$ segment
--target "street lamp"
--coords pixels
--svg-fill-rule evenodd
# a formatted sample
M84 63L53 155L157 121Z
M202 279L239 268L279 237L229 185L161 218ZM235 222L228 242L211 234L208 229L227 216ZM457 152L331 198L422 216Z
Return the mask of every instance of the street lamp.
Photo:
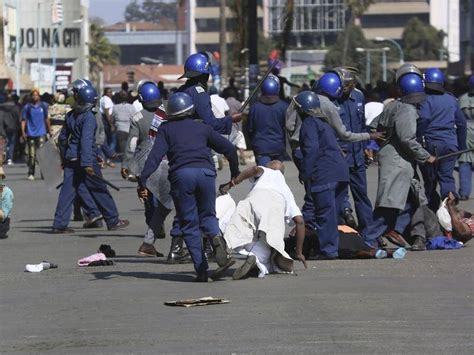
M399 52L400 58L400 65L404 64L404 53L402 48L398 42L394 40L389 38L379 37L375 37L374 40L376 42L382 42L386 41L391 43L396 46Z

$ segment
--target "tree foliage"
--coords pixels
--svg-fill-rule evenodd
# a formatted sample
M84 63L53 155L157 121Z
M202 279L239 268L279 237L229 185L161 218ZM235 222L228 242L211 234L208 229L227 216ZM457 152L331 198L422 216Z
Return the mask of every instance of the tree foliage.
M120 50L118 46L111 44L105 36L103 28L93 22L90 26L89 58L90 74L93 81L97 82L99 78L100 72L102 72L104 65L109 64L117 64L120 54Z
M443 31L437 29L430 25L424 23L416 17L412 17L407 23L402 35L402 44L404 51L406 61L421 60L434 60L439 58L439 50L443 48L443 39L445 35Z
M175 1L171 2L167 2L150 0L146 0L140 4L135 0L126 7L124 15L126 21L130 22L134 21L141 22L139 21L159 23L160 18L164 18L175 19L177 15L177 5Z
M344 45L347 37L348 48L347 46L346 65L354 66L358 67L365 57L364 53L360 53L356 51L357 47L367 48L368 43L360 27L351 25L349 25L344 31L339 34L334 45L330 47L330 48L326 55L324 63L326 68L329 69L334 67L343 65L342 59L344 50Z

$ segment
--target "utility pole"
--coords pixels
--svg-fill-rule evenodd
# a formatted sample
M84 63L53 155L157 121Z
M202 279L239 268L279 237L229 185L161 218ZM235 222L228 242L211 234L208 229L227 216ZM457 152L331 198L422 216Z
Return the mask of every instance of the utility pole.
M228 71L228 66L227 68L228 61L227 44L226 31L227 33L226 26L226 0L221 0L220 5L220 31L219 35L220 49L220 59L221 81L221 89L227 85Z
M248 22L247 26L248 30L248 38L249 60L249 67L250 71L249 75L250 83L250 87L252 88L256 86L259 71L258 62L258 33L257 10L257 0L248 0L247 7L247 16Z

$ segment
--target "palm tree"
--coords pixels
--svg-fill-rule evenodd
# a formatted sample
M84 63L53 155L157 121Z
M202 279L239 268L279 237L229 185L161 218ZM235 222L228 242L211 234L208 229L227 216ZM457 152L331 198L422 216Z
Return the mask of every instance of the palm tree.
M105 36L103 28L99 25L93 22L90 26L89 58L90 74L92 81L98 83L100 74L102 71L105 64L117 64L120 53L119 47L111 44Z

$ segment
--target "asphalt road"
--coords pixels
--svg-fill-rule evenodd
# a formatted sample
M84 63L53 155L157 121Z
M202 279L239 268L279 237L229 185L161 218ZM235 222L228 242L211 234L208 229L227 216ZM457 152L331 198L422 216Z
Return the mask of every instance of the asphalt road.
M80 222L70 222L77 229L74 235L49 235L58 192L48 193L42 180L27 181L25 165L6 167L7 183L15 192L15 204L10 237L0 241L0 353L100 354L205 353L280 353L439 354L471 354L474 347L474 283L473 242L462 250L409 253L404 260L309 261L310 268L305 271L299 263L297 276L270 275L264 279L226 280L195 285L192 265L167 265L162 258L142 258L135 256L145 230L142 206L136 198L134 185L120 180L118 168L106 170L106 177L123 189L119 192L112 191L122 216L131 220L130 227L117 233L104 230L82 231ZM78 259L93 253L104 243L112 245L118 255L113 266L79 268L76 264ZM205 296L225 297L231 300L229 304L185 309L165 306L164 301ZM35 274L23 272L26 263L40 263L43 259L57 263L60 267ZM302 188L297 181L295 168L288 162L286 176L298 200L302 200ZM377 176L376 167L368 171L370 196L374 198ZM244 195L248 187L241 183L232 194L237 201ZM166 254L170 242L169 238L157 242L158 249ZM219 183L227 179L230 174L225 170L219 174ZM469 200L464 206L474 212L474 200Z

